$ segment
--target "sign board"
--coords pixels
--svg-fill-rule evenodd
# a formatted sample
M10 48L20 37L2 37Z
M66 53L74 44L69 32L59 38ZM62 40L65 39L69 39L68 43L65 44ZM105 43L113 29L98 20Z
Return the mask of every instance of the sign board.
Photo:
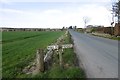
M47 49L49 50L54 49L52 50L57 49L58 49L58 45L50 45L52 46L48 46Z
M74 46L71 44L64 44L66 45L62 45L63 50L65 48L72 48Z
M50 45L52 46L48 46L47 49L49 50L53 49L54 50L59 48L59 46L57 45ZM63 50L65 48L72 48L73 46L73 44L66 44L62 45Z

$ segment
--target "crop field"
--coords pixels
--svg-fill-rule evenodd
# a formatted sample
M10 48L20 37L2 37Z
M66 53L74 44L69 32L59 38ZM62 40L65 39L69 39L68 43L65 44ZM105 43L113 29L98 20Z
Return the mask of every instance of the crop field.
M58 32L3 32L2 35L2 76L8 78L6 77L13 78L18 77L22 75L22 71L21 71L27 64L28 66L29 61L33 60L36 54L36 50L39 48L46 48L47 45L51 44L51 43L56 41L58 37L59 37L63 34L65 33L61 31L56 31Z

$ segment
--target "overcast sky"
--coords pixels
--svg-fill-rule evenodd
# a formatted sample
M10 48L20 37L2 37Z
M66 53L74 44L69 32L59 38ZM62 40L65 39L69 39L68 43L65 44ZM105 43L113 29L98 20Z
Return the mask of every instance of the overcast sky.
M85 16L89 18L89 22L86 24L95 25L99 25L110 26L111 20L111 11L110 13L112 2L118 1L116 0L57 0L59 1L53 0L0 0L0 27L8 27L25 28L62 28L63 26L67 27L71 26L75 26L75 25L80 28L80 27L83 28L84 26L83 17L85 17Z

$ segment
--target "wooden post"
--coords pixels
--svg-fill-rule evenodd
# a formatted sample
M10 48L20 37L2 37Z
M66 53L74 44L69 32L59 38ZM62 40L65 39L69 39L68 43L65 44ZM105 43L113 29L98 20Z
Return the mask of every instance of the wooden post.
M59 63L62 68L62 54L63 53L59 52Z
M62 62L62 47L63 46L59 45L59 63L61 68L62 66L63 63Z
M36 67L35 71L33 71L34 76L35 75L39 73L39 72L43 72L44 70L44 58L43 49L38 49L36 55Z
M39 49L38 51L37 49L37 69L42 72L44 71L44 58L43 49Z

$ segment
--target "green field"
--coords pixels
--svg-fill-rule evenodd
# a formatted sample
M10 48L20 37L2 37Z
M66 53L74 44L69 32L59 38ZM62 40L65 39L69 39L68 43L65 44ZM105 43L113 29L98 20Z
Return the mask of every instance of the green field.
M42 48L46 48L47 45L51 44L51 43L56 41L57 38L61 36L61 35L65 33L60 31L58 32L3 32L2 37L2 75L3 77L7 77L11 78L20 77L22 75L22 71L21 71L27 64L28 66L28 63L34 59L36 54L35 54L37 49Z

